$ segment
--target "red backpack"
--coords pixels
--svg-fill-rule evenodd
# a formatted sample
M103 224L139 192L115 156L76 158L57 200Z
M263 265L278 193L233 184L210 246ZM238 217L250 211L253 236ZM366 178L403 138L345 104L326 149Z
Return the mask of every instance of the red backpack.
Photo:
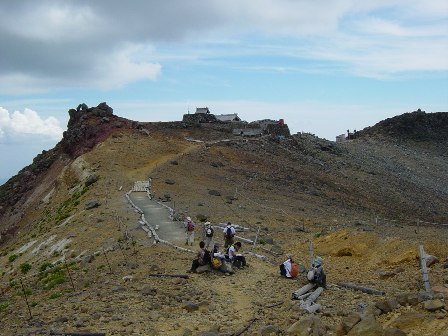
M291 277L295 278L296 277L298 276L299 272L299 268L298 264L294 263L291 264L291 269L290 273Z
M187 231L194 231L194 225L192 221L188 221L187 224Z

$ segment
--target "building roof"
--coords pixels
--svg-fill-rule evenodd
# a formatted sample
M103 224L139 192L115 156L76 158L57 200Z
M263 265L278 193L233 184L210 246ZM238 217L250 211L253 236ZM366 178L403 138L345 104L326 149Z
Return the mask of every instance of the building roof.
M205 108L196 108L196 112L197 114L204 113L208 113L206 114L210 113L210 111L208 107L203 107Z
M217 115L215 116L218 120L226 122L227 121L241 121L241 120L236 113L232 114L227 114Z

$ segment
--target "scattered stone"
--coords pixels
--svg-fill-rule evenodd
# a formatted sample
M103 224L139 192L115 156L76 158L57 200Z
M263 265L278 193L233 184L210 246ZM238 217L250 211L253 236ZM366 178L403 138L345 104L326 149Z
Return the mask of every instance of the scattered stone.
M383 336L383 329L380 323L372 316L368 316L364 318L351 329L348 334L350 336Z
M361 322L361 315L357 313L351 313L347 316L342 318L342 319L339 325L337 326L336 331L336 335L346 335L360 320Z
M126 267L129 269L137 269L138 267L138 263L132 261L128 261L126 264Z
M98 181L99 178L98 175L94 174L88 176L84 183L86 187L87 187L93 184Z
M431 288L433 292L437 294L441 294L446 298L448 298L448 288L444 287L446 286L436 285Z
M398 328L402 330L414 330L421 326L423 322L428 320L425 314L421 313L413 312L408 312L410 313L405 313L400 315L396 319L391 325L391 327L393 327Z
M88 263L90 263L95 259L94 255L87 255L85 256L84 256L82 260L82 264L84 265Z
M439 259L436 257L431 255L427 255L426 258L426 266L429 267L439 262Z
M286 332L287 335L292 336L310 335L321 336L325 335L326 330L319 318L315 316L308 316L296 322L287 329Z
M65 316L58 316L60 317L56 317L54 321L54 322L59 323L64 323L68 322L68 318Z
M209 195L216 196L221 196L221 193L219 191L215 190L210 190L208 191Z
M424 302L424 308L429 311L432 312L443 309L445 306L445 305L442 301L437 299L438 300L429 300Z
M174 180L170 179L166 179L165 182L166 184L170 185L174 185L176 182Z
M151 296L156 295L157 291L157 289L152 287L144 287L141 291L142 295L147 296Z
M261 336L269 336L273 334L279 334L280 331L278 327L273 325L268 325L260 327L259 331L260 331Z
M211 162L210 164L211 166L216 168L221 167L222 167L225 165L221 162Z
M397 308L398 304L399 304L397 300L395 299L384 299L375 303L375 307L381 310L382 313L388 313L392 311L393 309Z
M395 328L388 328L384 330L384 335L382 336L406 336L407 334L403 331L401 329Z
M116 286L112 288L112 292L121 292L125 291L125 288L122 286Z
M100 206L101 204L100 202L96 200L91 200L93 201L89 201L85 203L85 210L89 210Z
M196 304L190 301L186 303L183 307L183 308L189 312L191 312L199 310L199 306Z

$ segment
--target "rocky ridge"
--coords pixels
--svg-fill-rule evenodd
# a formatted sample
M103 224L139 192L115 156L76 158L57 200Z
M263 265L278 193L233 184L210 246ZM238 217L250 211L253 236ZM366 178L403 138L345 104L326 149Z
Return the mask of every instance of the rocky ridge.
M426 141L417 145L368 136L339 145L304 133L283 140L267 137L246 140L206 127L190 127L182 123L128 123L124 127L110 127L110 135L91 147L91 131L85 137L74 131L72 146L79 146L63 161L58 158L39 178L50 181L28 190L34 196L17 203L15 211L24 214L17 222L18 229L1 247L0 264L2 268L0 307L0 327L6 335L57 334L101 331L113 335L232 335L248 326L247 335L364 335L368 332L373 335L442 335L447 330L446 295L448 256L445 227L422 223L416 227L416 218L445 223L447 210L446 159ZM267 255L269 263L248 256L250 268L239 270L231 277L217 273L193 274L187 279L150 277L153 273L184 274L191 262L191 255L152 242L138 224L139 217L122 196L136 180L143 180L152 177L155 197L175 208L177 219L189 215L199 222L209 220L215 223L231 220L250 229L242 236L251 240L260 231L257 253ZM304 275L294 282L279 278L278 265L290 251L305 268L309 263L308 243L312 239L315 253L322 256L328 277L328 289L318 298L323 310L311 316L303 312L296 300L291 300L291 293L307 282ZM422 242L426 251L439 260L430 265L430 281L436 292L432 300L422 293L421 272L418 263L418 246ZM376 296L350 290L337 285L342 280L385 291L386 295ZM102 116L93 114L80 123L98 122L95 127L108 129L110 122L101 122ZM17 279L23 278L31 309L31 320ZM51 280L61 279L58 267L65 270L62 282L49 286ZM34 277L47 263L56 265ZM85 209L89 201L98 201L98 207ZM243 252L248 253L251 247L243 243ZM62 260L67 260L70 277Z

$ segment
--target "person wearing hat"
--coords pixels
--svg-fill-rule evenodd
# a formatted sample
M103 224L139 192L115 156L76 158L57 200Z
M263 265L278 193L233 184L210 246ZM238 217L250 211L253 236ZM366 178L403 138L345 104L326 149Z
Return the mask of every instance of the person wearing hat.
M207 221L204 226L203 235L203 240L205 244L205 248L208 250L210 250L213 246L214 248L213 234L214 236L214 230L212 227L210 222L208 221Z
M326 288L326 275L323 269L322 265L323 261L321 257L317 256L316 256L313 262L312 267L309 272L308 271L307 277L310 283L316 284L319 288L320 287Z
M184 223L185 230L186 234L186 245L188 245L193 246L194 240L195 223L192 221L191 217L187 217Z
M290 279L295 278L297 277L298 273L298 264L297 264L293 261L293 257L291 253L287 255L287 260L280 265L280 274L285 277Z

